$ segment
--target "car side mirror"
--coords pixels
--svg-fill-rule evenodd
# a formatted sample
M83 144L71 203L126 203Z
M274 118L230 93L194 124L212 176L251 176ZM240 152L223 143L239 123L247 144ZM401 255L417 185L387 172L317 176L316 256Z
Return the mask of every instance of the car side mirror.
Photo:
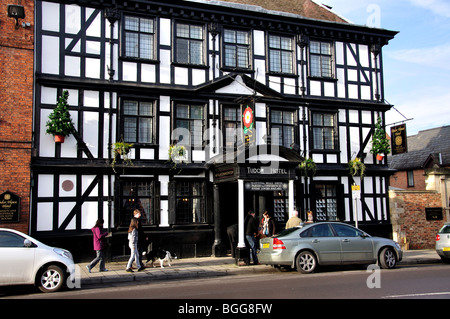
M32 246L33 244L29 239L25 239L24 242L24 247L27 247L28 248Z

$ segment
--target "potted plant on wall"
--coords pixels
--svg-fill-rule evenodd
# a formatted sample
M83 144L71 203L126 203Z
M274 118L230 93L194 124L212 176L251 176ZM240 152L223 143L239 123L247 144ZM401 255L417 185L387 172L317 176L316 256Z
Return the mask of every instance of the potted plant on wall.
M355 176L359 176L362 178L364 177L366 168L365 164L360 160L361 159L357 157L353 160L350 160L348 164L350 175Z
M129 156L131 149L134 145L129 143L124 142L122 138L121 140L112 144L112 155L113 159L111 163L111 167L116 174L117 172L115 169L118 159L123 159L123 163L126 165L133 165L133 164Z
M299 167L303 176L311 176L311 177L315 175L317 170L317 166L313 159L309 158L307 159L306 159L299 164Z
M377 158L377 160L381 161L384 157L384 156L389 154L390 152L390 143L386 136L385 130L383 128L381 122L381 117L378 117L377 122L375 126L375 129L372 140L372 149L369 151L373 154L376 154Z
M45 123L47 128L46 133L55 136L55 142L63 143L65 136L68 136L73 133L74 127L68 108L68 103L67 101L69 94L66 89L59 98L57 104L55 108L49 116L49 120Z

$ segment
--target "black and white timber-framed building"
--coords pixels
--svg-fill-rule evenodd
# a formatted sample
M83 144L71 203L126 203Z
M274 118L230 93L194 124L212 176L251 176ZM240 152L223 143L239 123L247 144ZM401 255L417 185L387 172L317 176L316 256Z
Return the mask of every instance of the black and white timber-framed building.
M174 251L180 256L221 255L229 245L225 228L240 221L249 209L255 210L259 216L266 210L273 214L278 227L282 228L294 208L305 221L307 211L313 211L315 220L339 220L354 224L356 210L359 227L375 234L389 236L391 230L388 199L389 170L386 161L379 162L369 151L372 132L378 117L383 118L391 106L384 102L382 50L397 32L345 23L327 21L230 2L198 0L182 1L49 0L35 2L34 154L32 160L32 179L30 232L32 236L58 241L71 249L76 257L91 249L91 229L98 218L105 218L105 224L113 233L110 244L113 255L128 254L126 234L133 208L143 210L143 226L152 243ZM69 90L70 112L77 131L63 143L55 143L52 136L45 134L45 123L63 90ZM118 165L112 170L111 144L122 139L134 145L131 152L132 165ZM187 151L185 162L175 165L169 159L169 147L177 143L185 145ZM350 176L347 162L359 156L368 168L364 178ZM313 158L318 167L314 177L303 177L297 165L305 158ZM243 137L244 111L251 117L251 135ZM361 199L355 202L352 197L352 184L361 186Z

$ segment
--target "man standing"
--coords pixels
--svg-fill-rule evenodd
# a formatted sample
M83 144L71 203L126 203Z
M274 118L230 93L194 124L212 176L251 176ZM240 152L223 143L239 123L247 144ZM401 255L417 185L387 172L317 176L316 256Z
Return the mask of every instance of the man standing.
M286 224L286 229L295 227L300 225L302 221L298 216L298 211L294 209L292 217L290 218Z
M258 222L256 218L255 217L255 212L251 210L248 214L247 218L245 220L245 233L247 241L250 247L253 260L253 264L255 265L259 264L256 249L257 249L256 244L256 236L258 232Z

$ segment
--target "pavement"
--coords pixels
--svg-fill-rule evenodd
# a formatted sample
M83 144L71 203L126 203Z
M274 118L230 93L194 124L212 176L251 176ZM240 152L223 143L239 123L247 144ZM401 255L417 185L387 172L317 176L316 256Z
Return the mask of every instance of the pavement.
M111 283L143 281L170 280L184 279L205 278L232 275L243 275L273 273L278 273L278 270L268 265L257 265L237 266L233 257L199 257L197 258L186 258L173 260L170 267L164 264L164 268L159 267L159 262L154 262L157 267L153 268L148 264L144 270L139 272L135 270L131 273L125 271L127 259L122 257L119 261L106 262L107 272L99 272L98 264L89 273L86 267L88 263L78 263L79 269L81 273L81 286L87 285ZM442 263L441 259L434 250L409 250L403 251L403 259L398 265L417 264Z

